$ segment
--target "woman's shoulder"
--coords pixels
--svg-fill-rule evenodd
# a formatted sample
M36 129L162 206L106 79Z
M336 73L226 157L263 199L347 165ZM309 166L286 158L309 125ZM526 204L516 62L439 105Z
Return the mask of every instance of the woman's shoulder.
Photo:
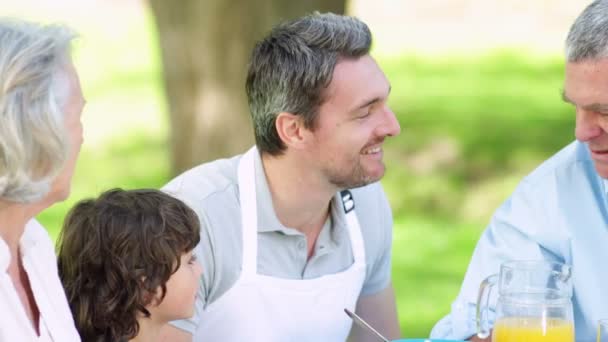
M21 239L21 247L28 251L33 248L42 248L46 249L50 248L54 253L53 244L51 239L46 229L35 219L32 219L27 222L23 235Z
M44 277L56 275L57 271L56 257L54 245L46 229L34 218L27 222L20 244L21 252L24 258L29 260L41 273L45 273Z

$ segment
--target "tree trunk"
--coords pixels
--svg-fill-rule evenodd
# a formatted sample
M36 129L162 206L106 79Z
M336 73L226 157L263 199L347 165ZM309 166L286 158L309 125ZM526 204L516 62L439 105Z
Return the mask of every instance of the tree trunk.
M248 60L254 44L275 24L282 20L294 18L313 11L344 13L346 0L254 0L183 0L177 1L149 0L156 19L162 54L164 80L170 114L171 171L174 175L202 162L243 152L249 146L253 144L253 133L244 87Z

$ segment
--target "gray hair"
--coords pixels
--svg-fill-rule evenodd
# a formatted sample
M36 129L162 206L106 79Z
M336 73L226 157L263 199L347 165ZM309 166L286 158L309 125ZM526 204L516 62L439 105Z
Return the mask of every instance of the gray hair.
M566 40L566 60L569 62L575 62L592 59L598 59L608 57L608 1L604 0L597 0L588 5L575 21L570 30Z
M65 131L63 109L67 100L68 86L64 68L70 60L70 46L75 34L65 27L52 25L46 26L14 19L0 18L0 199L13 202L30 203L42 198L49 192L51 183L63 167L68 155L69 142Z
M368 54L371 46L372 39L370 31L366 24L356 18L330 13L321 14L316 12L295 20L282 23L273 28L265 38L256 44L252 54L247 75L246 88L254 129L254 133L258 149L263 153L278 155L284 151L285 147L276 130L275 121L278 113L287 112L302 116L306 128L314 129L319 107L323 103L325 90L331 81L334 69L340 58L357 58Z

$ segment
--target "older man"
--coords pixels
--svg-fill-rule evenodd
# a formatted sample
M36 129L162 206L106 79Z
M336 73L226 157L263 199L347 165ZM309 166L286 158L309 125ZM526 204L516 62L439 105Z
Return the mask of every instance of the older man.
M608 32L608 0L597 0L590 4L576 20L570 30L566 43L566 65L563 98L575 108L576 118L576 140L545 162L522 181L513 194L496 212L477 245L459 295L453 304L451 314L439 322L433 329L432 337L468 338L475 334L475 303L480 282L489 275L497 272L501 263L508 260L537 259L570 264L572 268L574 322L577 342L595 341L597 320L608 317L608 274L605 270L605 263L608 258Z

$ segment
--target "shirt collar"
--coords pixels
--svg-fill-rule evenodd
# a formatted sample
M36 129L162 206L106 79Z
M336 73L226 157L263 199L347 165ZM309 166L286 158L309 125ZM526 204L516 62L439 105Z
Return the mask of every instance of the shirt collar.
M30 253L30 251L35 251L38 243L43 237L40 232L44 230L35 219L31 219L31 220L27 222L23 233L21 237L19 242L20 254L24 257ZM0 237L0 271L2 270L7 271L11 260L11 256L9 248L5 241ZM35 226L39 226L39 229Z
M604 193L608 195L608 179L606 179L602 178L603 186Z
M260 154L259 152L254 154L254 167L256 191L256 199L258 220L257 225L258 232L268 232L279 231L289 235L298 234L296 230L284 226L279 220L274 210L272 199ZM332 234L332 238L335 242L338 238L339 233L336 228L341 228L345 227L345 216L340 196L337 194L333 198L331 204Z
M40 225L36 219L30 219L27 223L23 234L20 241L20 248L22 256L29 255L30 251L35 250L38 243L41 239L45 238L46 230Z
M331 235L333 242L337 244L340 243L340 239L345 235L341 232L347 228L346 218L343 204L341 196L338 192L332 199L331 208L332 227L331 231Z

